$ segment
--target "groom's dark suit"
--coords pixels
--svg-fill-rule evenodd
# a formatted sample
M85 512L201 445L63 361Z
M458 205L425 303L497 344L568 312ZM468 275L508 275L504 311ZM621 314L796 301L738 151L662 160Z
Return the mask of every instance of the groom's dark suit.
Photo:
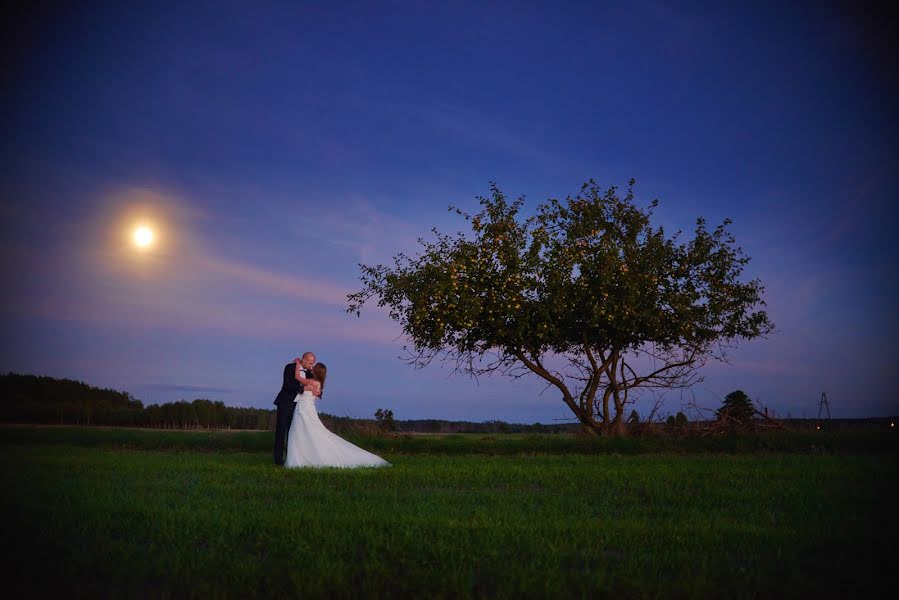
M285 444L289 431L295 406L294 400L297 394L303 394L304 387L295 379L295 363L291 362L285 366L283 373L283 382L282 387L274 402L277 407L274 452L274 461L276 465L283 465L285 460ZM309 377L308 371L304 376Z

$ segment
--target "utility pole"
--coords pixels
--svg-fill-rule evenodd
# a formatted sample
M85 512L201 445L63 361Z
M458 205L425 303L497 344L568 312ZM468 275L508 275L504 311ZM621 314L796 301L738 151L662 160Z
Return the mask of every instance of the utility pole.
M830 421L831 417L829 409L829 404L826 395L826 393L822 392L820 401L819 406L819 410L818 417L819 423L816 429L821 429L820 421L822 417L822 412L826 412L826 416L828 421Z

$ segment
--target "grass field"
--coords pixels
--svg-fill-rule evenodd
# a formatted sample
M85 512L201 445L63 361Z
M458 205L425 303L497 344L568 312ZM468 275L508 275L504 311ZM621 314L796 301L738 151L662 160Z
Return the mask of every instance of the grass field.
M271 432L210 433L74 428L4 427L0 429L0 472L3 484L3 532L9 585L26 586L29 592L82 597L741 597L864 597L893 575L898 462L895 435L740 438L713 441L595 440L566 436L412 436L353 440L393 462L392 468L372 470L283 470L270 465Z

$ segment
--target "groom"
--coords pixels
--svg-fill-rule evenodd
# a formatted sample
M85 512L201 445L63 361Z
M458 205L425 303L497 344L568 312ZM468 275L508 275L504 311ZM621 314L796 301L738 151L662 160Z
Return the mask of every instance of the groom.
M297 394L303 393L304 387L296 380L295 371L297 360L284 366L282 387L274 402L277 407L274 452L274 461L276 465L283 466L285 461L285 443L289 432L295 405L294 400ZM311 352L306 352L298 359L303 376L307 378L312 378L311 368L316 362L316 356Z

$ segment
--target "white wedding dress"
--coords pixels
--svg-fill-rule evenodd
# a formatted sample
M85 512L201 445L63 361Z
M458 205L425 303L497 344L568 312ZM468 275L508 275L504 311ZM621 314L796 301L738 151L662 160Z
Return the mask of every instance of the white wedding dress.
M328 430L321 422L314 403L319 399L307 391L296 396L296 405L288 435L286 467L368 467L390 466L387 461L345 440Z

